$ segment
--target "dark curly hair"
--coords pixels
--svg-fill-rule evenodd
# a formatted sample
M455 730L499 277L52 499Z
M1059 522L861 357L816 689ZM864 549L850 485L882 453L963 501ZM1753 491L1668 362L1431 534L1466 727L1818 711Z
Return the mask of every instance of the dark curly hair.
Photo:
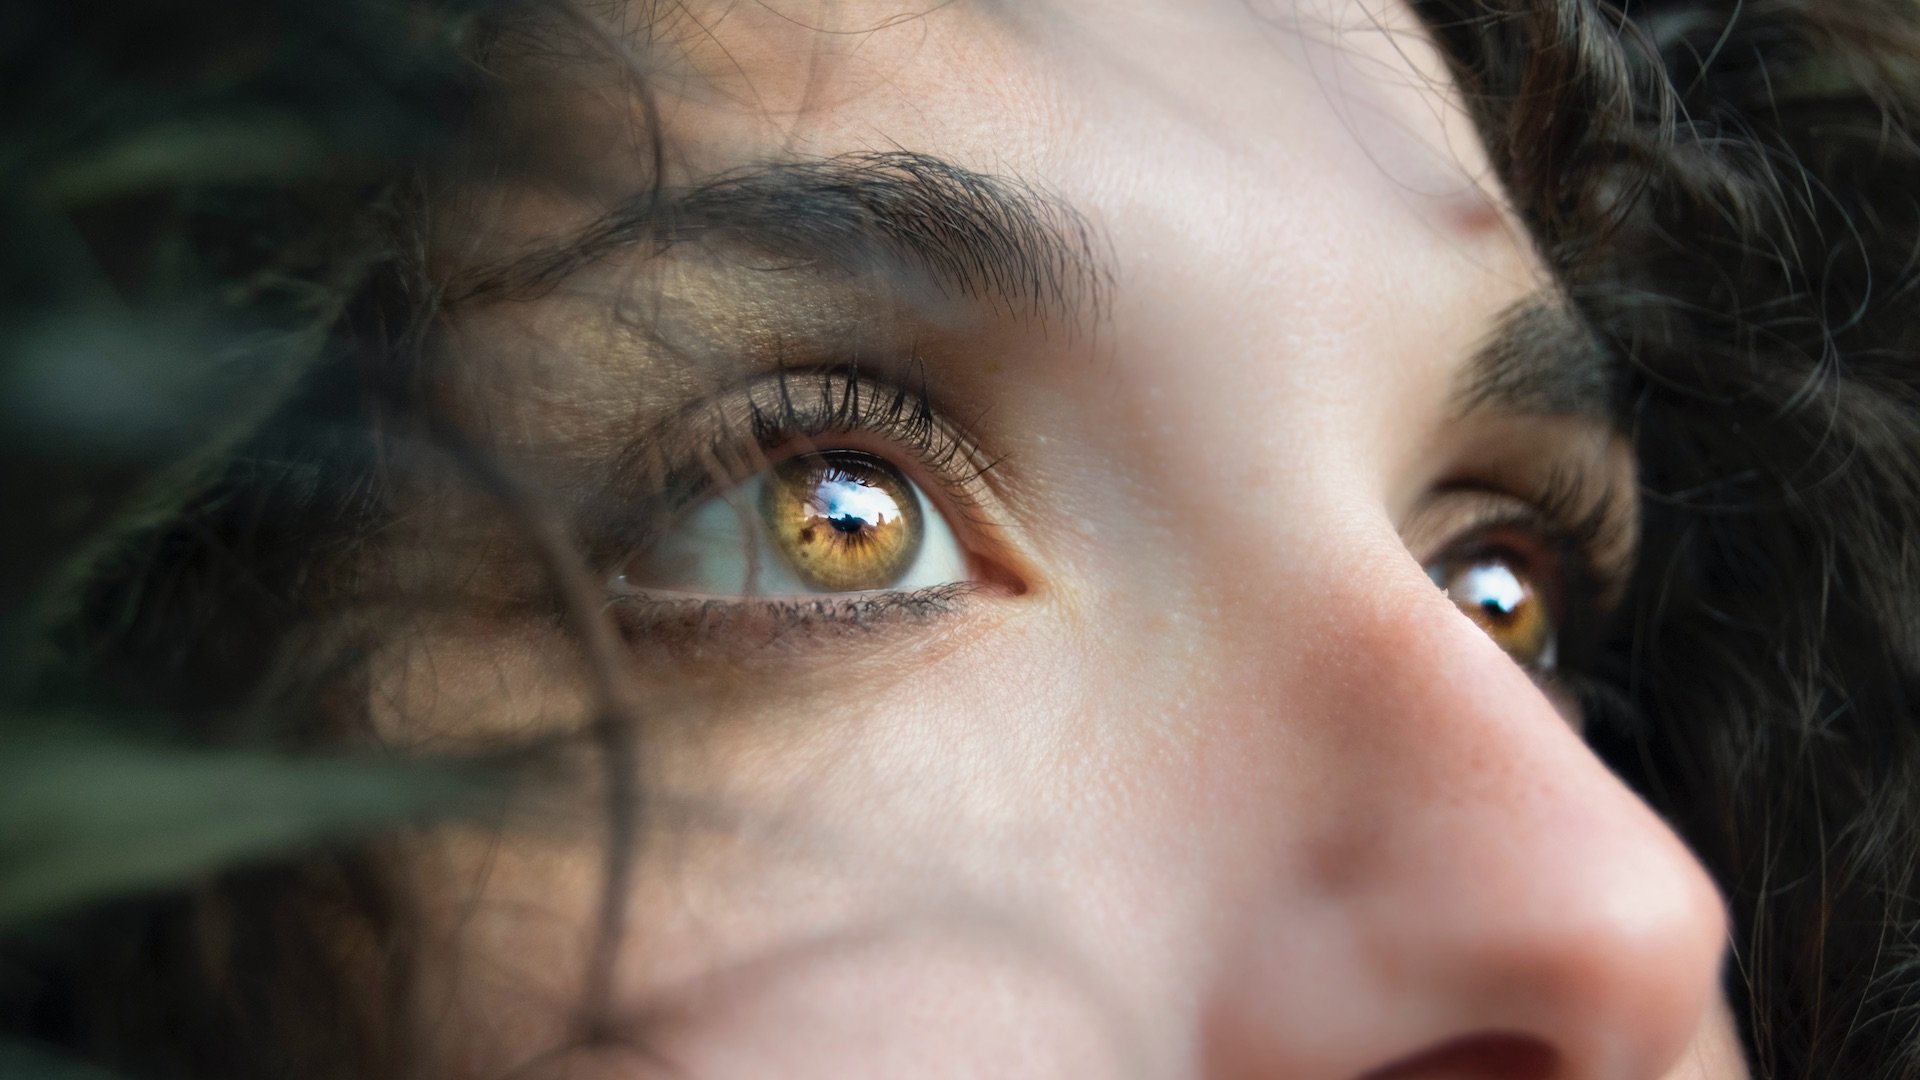
M1920 898L1914 876L1920 865L1920 550L1920 323L1913 317L1920 235L1920 149L1913 124L1920 101L1920 7L1890 2L1548 3L1505 7L1440 1L1419 5L1456 62L1509 191L1570 294L1625 362L1619 409L1644 482L1644 558L1609 662L1623 720L1596 738L1605 757L1680 829L1716 876L1736 920L1731 989L1758 1076L1877 1078L1920 1076Z
M485 813L470 763L391 762L339 720L366 629L339 615L343 555L379 527L382 423L409 416L432 434L409 379L435 297L419 221L436 185L472 166L511 87L485 61L502 40L573 17L558 4L256 3L25 5L0 43L8 126L0 140L0 219L6 222L1 474L16 523L0 570L5 716L0 734L0 1066L87 1062L142 1076L377 1076L415 1071L408 894L367 830L445 813ZM1886 0L1413 0L1449 58L1510 196L1567 293L1617 357L1618 416L1635 449L1643 485L1644 557L1603 661L1592 739L1603 756L1686 836L1729 899L1736 933L1729 988L1758 1077L1920 1077L1920 544L1920 143L1920 6Z

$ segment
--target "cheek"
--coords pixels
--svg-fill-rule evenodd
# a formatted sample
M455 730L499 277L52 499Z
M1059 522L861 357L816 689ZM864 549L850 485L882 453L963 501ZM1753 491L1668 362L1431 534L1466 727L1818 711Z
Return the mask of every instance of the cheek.
M878 707L821 709L819 695L728 702L723 723L646 740L637 857L612 995L619 1026L703 1076L803 1075L921 1075L927 1061L965 1061L971 1075L1122 1075L1121 1063L1141 1060L1144 1017L1182 1015L1170 996L1193 961L1178 932L1203 906L1185 866L1202 813L1186 785L1164 783L1170 755L1184 754L1158 700L1147 701L1089 636L1042 637L1027 625L1002 626L991 649L957 649L936 665L915 665L868 696L851 680L835 696ZM469 1063L519 1061L563 1040L575 1022L600 923L598 906L608 855L595 762L585 760L578 779L530 800L505 836L440 836L422 863L459 974L446 989L464 1023L456 1052ZM632 1060L602 1054L573 1075L631 1075Z
M1126 1014L1095 988L1103 976L1022 932L996 911L895 916L844 930L792 938L682 997L650 1026L646 1057L672 1063L677 1075L707 1078L969 1076L1024 1077L1120 1076L1141 1057ZM612 1079L632 1075L630 1060L571 1074Z
M531 628L517 617L492 619L467 613L457 617L417 616L410 634L399 636L376 650L368 660L367 713L374 735L385 744L433 753L486 753L521 742L558 740L580 735L592 713L589 672L576 649L549 628Z
M1530 820L1541 852L1550 833L1588 837L1583 856L1619 864L1607 880L1635 880L1646 859L1609 856L1593 806L1527 809L1548 774L1562 778L1555 805L1599 779L1564 726L1500 722L1526 681L1513 671L1481 690L1446 683L1447 672L1505 662L1444 606L1411 568L1402 589L1352 589L1285 621L1249 609L1208 618L1186 601L1130 611L1055 596L932 664L850 665L828 693L812 682L749 694L704 687L686 725L663 718L643 739L636 856L608 998L592 998L587 975L604 948L600 901L611 856L597 759L583 749L576 774L517 803L511 833L437 836L417 861L446 958L429 981L429 1012L464 1017L444 1033L460 1075L497 1075L499 1064L543 1060L573 1076L925 1076L930 1061L967 1075L1096 1076L1176 1073L1215 1020L1222 1045L1252 1045L1218 997L1242 992L1256 1031L1292 1022L1287 1039L1408 1015L1423 962L1439 987L1486 966L1480 953L1446 953L1474 934L1499 959L1517 898L1535 894L1552 909L1534 930L1558 948L1568 908L1549 859L1512 857ZM1740 1075L1723 1021L1703 1026L1675 1079ZM616 1046L552 1059L600 999ZM1493 770L1474 753L1535 761L1536 769ZM1300 1025L1330 1001L1344 1002L1323 1024ZM1434 712L1450 696L1460 715Z
M1680 1063L1664 1080L1746 1080L1749 1075L1735 1020L1724 998L1717 998Z

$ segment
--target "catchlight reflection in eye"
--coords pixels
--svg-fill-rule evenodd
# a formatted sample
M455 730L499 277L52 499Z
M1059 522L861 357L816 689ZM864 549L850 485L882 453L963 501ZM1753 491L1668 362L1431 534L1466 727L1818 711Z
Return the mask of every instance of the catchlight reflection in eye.
M1426 568L1430 579L1521 666L1534 671L1550 671L1557 660L1556 628L1546 600L1530 575L1517 567L1514 559L1498 554L1488 554L1473 558L1440 561Z
M882 457L859 451L835 450L796 456L771 467L727 493L708 499L665 535L625 573L629 585L660 591L715 596L787 596L882 591L907 591L967 581L967 560L946 520L930 506L922 490Z
M891 588L912 562L924 540L925 520L919 494L899 472L876 457L848 451L802 456L775 466L761 486L762 518L786 564L815 590L828 592L859 591Z

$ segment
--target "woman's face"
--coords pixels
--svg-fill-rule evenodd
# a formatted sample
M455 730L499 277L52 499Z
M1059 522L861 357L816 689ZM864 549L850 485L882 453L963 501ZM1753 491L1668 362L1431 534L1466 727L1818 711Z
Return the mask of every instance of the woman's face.
M609 698L638 720L630 760L581 738L580 768L521 799L522 826L423 845L430 896L452 939L429 987L454 1072L501 1076L531 1061L574 1076L817 1077L1743 1077L1718 985L1726 933L1720 898L1684 844L1588 750L1575 697L1585 644L1633 556L1633 466L1608 426L1602 369L1507 208L1441 60L1403 7L1360 1L682 2L608 17L608 49L528 50L516 134L543 165L467 192L443 224L439 259L454 278L538 281L454 304L438 373L442 403L586 554L562 579L619 632L586 639L540 603L531 545L496 502L447 483L400 525L403 574L461 596L378 657L375 718L392 739L440 745L580 733ZM600 903L615 849L633 852L610 940ZM637 813L631 834L606 829L609 796ZM568 1052L585 1012L605 1039ZM579 233L626 200L611 232Z

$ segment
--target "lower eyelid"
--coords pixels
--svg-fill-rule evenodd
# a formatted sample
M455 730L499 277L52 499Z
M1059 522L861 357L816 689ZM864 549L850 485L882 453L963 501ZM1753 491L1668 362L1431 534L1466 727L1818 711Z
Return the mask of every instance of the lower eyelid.
M975 598L992 587L976 582L956 582L916 590L775 598L730 598L671 596L638 591L610 595L607 608L624 636L631 642L663 645L671 652L721 652L740 649L760 650L830 637L862 637L893 628L926 623L965 611Z

